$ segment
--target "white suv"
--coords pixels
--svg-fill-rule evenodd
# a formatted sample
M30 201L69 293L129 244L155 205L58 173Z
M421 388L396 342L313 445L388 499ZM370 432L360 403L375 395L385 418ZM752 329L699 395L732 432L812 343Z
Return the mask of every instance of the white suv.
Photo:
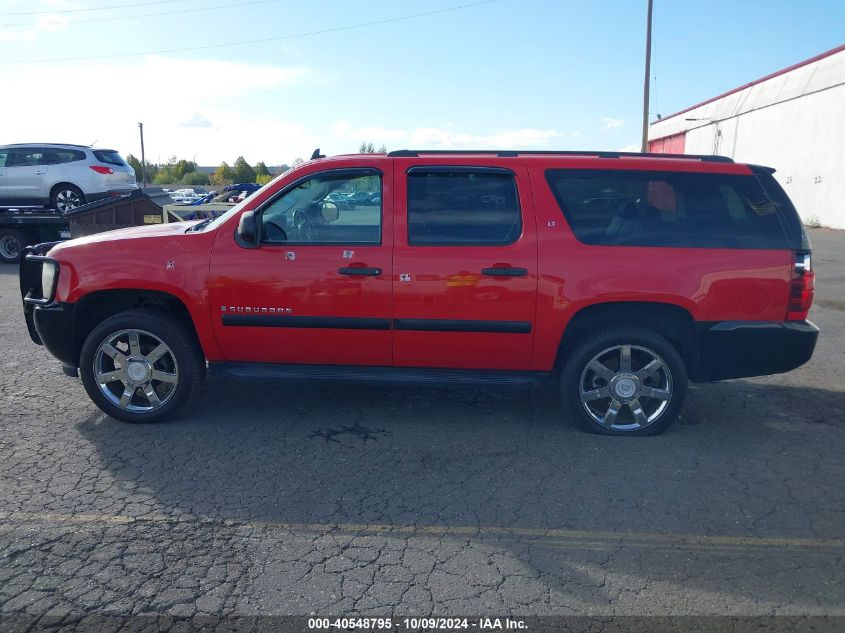
M0 207L13 208L29 208L49 206L62 212L70 211L83 204L113 195L125 193L138 188L134 171L115 150L97 149L88 146L65 144L33 143L26 144L0 145Z

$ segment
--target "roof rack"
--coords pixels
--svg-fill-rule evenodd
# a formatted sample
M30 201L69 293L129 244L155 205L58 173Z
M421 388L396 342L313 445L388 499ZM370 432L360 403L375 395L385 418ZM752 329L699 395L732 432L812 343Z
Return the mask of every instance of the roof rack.
M733 159L724 156L712 155L624 152L592 151L584 151L504 150L398 150L387 153L387 157L417 157L421 155L460 155L473 154L494 155L498 157L516 157L522 155L589 156L600 158L624 158L628 157L658 159L676 159L699 160L703 162L734 163Z
M35 146L39 146L52 145L72 147L87 148L91 148L92 146L76 144L66 143L44 142L34 142L30 143L20 143L4 144L3 147Z

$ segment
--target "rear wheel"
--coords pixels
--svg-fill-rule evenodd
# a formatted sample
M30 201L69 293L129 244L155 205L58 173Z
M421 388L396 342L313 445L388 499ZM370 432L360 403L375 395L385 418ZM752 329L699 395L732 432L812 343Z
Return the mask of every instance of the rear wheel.
M119 314L105 320L90 333L83 346L80 359L80 372L87 394L101 410L112 417L129 422L148 422L159 421L172 415L182 407L201 382L205 371L204 358L193 336L180 321L168 315L148 310L138 310Z
M56 187L53 192L51 198L52 207L61 212L66 213L75 209L85 203L85 196L79 188L73 185L67 184L61 184Z
M654 331L633 326L608 329L583 341L571 352L562 373L561 384L564 401L578 426L585 431L608 435L656 435L669 427L679 415L686 395L688 379L684 363L674 346Z
M0 231L0 260L4 263L15 263L19 261L24 247L29 243L26 235L20 231L13 229L4 229Z

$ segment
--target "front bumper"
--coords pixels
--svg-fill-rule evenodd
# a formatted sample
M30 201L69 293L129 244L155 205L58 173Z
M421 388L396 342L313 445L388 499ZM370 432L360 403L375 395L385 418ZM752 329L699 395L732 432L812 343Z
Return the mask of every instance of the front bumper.
M725 321L698 324L698 358L690 377L696 381L712 381L783 373L801 366L812 357L820 330L810 321L790 322L767 322Z
M75 345L74 324L75 304L55 302L47 305L26 306L25 313L28 330L33 341L43 345L50 353L65 365L72 367L79 367L78 351Z

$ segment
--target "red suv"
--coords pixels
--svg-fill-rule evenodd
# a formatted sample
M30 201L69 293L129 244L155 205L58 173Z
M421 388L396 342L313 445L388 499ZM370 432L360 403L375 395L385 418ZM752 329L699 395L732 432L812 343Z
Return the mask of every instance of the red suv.
M402 150L385 155L318 156L283 175L218 219L124 229L30 248L19 273L29 334L62 362L68 375L80 375L90 397L106 414L127 421L152 421L174 414L198 388L207 370L235 379L332 380L522 386L558 379L569 416L585 430L612 435L656 435L679 416L689 381L710 381L783 372L799 367L812 356L819 330L806 319L814 294L809 245L797 212L768 169L715 156L657 155L592 152L447 152Z

